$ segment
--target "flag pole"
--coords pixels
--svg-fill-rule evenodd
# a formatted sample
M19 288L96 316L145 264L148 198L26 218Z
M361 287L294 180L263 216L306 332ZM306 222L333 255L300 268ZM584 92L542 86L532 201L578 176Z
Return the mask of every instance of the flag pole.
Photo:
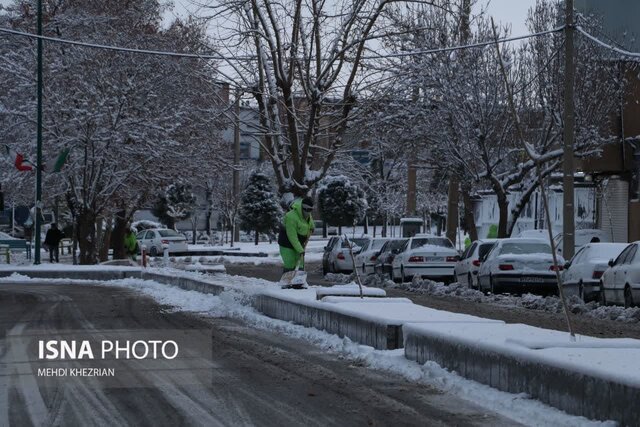
M43 39L38 37L37 42L37 149L36 172L36 198L35 213L35 251L34 264L41 264L40 258L41 234L41 221L40 217L42 185L41 181L42 177L42 97L43 75ZM42 36L42 0L38 0L37 5L37 35Z

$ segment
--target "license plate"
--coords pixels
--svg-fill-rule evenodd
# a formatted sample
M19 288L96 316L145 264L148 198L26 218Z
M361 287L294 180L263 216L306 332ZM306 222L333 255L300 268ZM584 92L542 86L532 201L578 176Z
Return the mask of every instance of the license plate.
M425 258L427 262L440 262L444 261L444 258L442 257L427 257Z
M521 280L521 282L530 283L543 283L544 281L544 279L540 277L522 277Z

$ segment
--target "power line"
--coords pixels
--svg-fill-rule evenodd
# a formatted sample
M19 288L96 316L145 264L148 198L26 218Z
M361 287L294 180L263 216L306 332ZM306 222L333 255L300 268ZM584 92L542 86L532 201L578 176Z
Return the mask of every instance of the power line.
M256 56L239 56L230 58L217 54L195 54L166 51L140 49L83 42L75 40L43 36L39 36L35 34L4 28L0 28L0 32L36 39L40 39L53 42L73 45L97 49L103 49L123 52L143 54L200 59L225 60L253 60L257 58Z
M401 57L447 52L459 50L483 47L496 44L527 39L546 35L564 30L565 26L561 26L553 29L541 32L506 38L471 44L448 47L427 50L398 53L363 57L363 59L369 59Z
M593 42L605 48L625 56L636 58L640 58L640 53L628 51L611 45L601 40L589 33L580 26L576 26L576 30Z
M196 54L132 48L83 42L75 40L44 36L39 36L35 34L4 28L0 28L0 32L30 38L97 49L101 49L132 53L200 59L208 59L230 61L249 61L257 59L256 55L244 56L226 56L218 54ZM537 37L558 32L563 30L564 26L545 31L519 36L506 38L471 44L417 51L379 55L366 55L362 57L363 60L391 58L423 55L489 46L498 43L503 43Z

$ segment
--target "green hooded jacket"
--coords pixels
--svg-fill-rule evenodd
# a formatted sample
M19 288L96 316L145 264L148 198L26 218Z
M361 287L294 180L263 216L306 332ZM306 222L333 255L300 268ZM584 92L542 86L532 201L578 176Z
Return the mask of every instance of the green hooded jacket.
M128 254L135 254L137 251L137 242L135 234L132 232L125 234L124 245L126 250Z
M284 215L284 230L281 230L278 240L280 246L293 249L299 254L304 252L304 244L314 229L314 222L311 214L306 220L302 211L302 199L296 199L292 204L289 211Z

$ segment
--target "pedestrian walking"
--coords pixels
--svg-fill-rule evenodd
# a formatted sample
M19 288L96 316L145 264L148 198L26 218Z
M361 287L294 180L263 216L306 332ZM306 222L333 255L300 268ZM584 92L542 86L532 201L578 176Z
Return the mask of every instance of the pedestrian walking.
M53 263L55 257L55 262L59 264L59 243L65 236L63 232L59 230L56 223L52 223L50 229L46 232L44 243L49 250L49 254L50 262Z

